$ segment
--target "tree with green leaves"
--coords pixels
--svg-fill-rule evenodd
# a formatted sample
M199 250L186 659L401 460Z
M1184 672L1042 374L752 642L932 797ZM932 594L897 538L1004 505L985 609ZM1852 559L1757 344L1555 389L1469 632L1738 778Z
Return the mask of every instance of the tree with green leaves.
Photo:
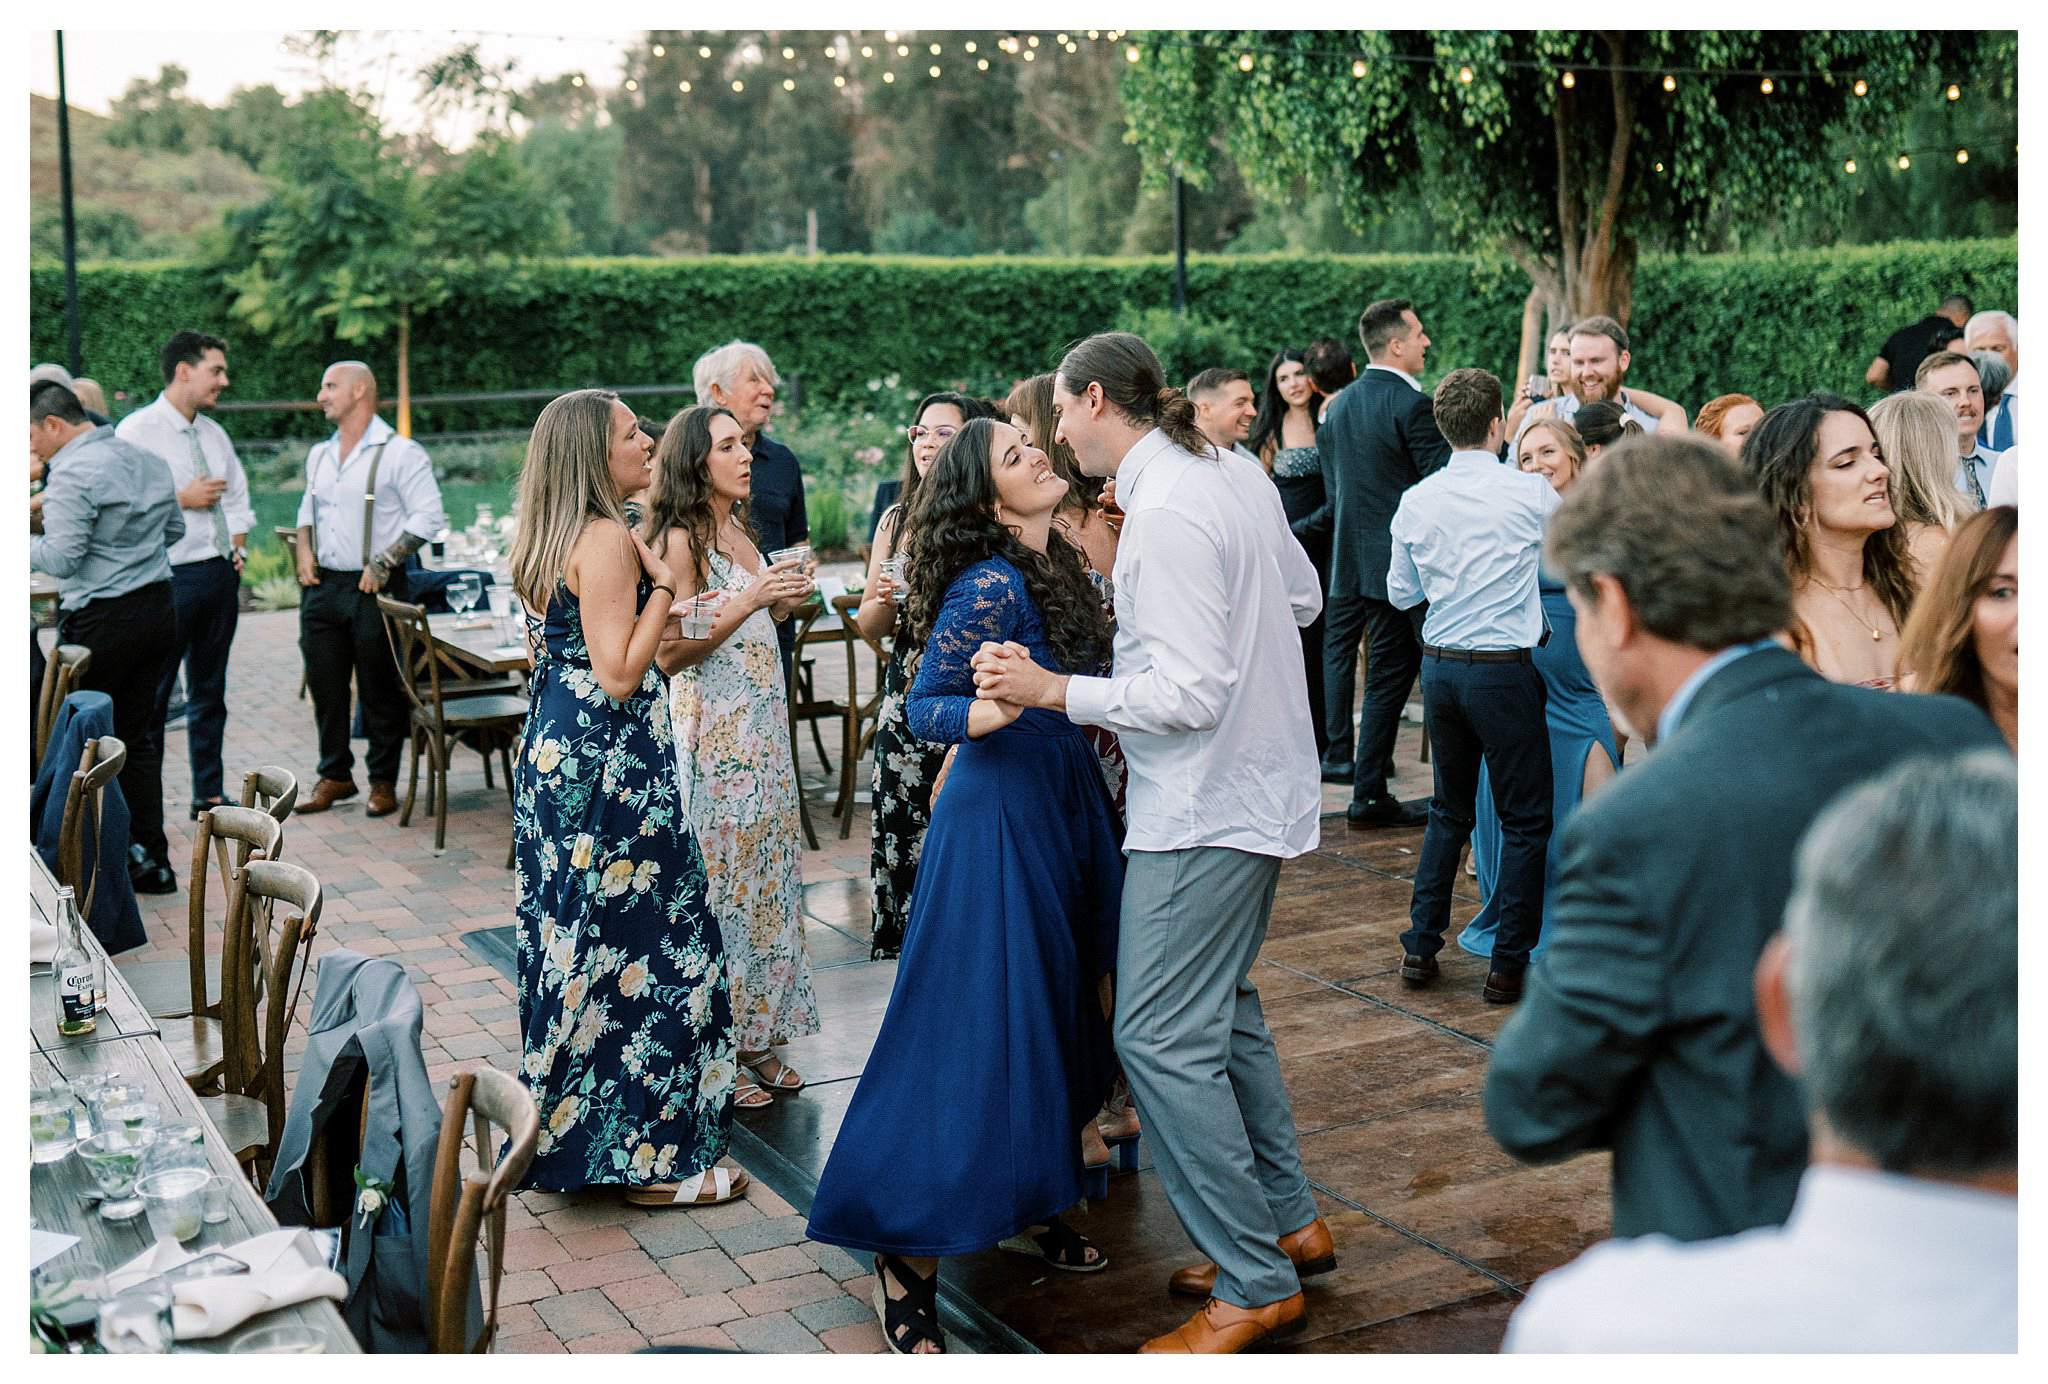
M559 207L533 195L531 179L499 133L487 130L468 150L452 156L426 143L407 144L387 136L365 96L328 87L297 102L303 137L265 165L274 189L266 201L231 218L225 282L236 295L231 312L251 327L283 343L318 341L326 331L345 343L395 338L398 428L410 434L409 346L413 322L448 298L450 265L485 263L512 269L520 258L560 253L568 235Z
M1534 359L1545 314L1553 324L1597 311L1627 321L1640 250L1703 248L1729 224L1762 225L1787 214L1837 216L1856 190L1841 150L1880 155L1896 146L1908 111L1943 102L1950 81L1964 88L2016 64L2010 34L1806 29L1767 31L1177 31L1141 34L1122 87L1129 128L1155 182L1175 170L1200 185L1225 147L1257 194L1281 201L1304 189L1333 193L1355 226L1402 201L1418 204L1462 248L1498 248L1531 280L1523 333L1523 366Z

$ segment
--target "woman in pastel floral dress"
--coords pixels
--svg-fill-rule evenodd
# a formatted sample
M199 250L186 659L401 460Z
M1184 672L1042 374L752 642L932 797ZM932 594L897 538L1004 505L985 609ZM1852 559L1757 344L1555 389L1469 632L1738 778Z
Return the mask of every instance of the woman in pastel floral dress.
M552 1190L621 1185L629 1202L662 1206L711 1204L743 1193L746 1175L718 1163L726 1148L736 1074L722 937L705 897L705 874L677 789L665 678L653 664L676 588L669 569L624 522L621 498L648 483L649 444L624 405L608 391L583 390L553 400L536 422L519 488L521 522L512 551L513 584L527 611L529 646L535 656L531 706L513 776L522 1080L534 1095L542 1125L525 1186Z
M800 559L767 565L757 550L744 514L750 487L750 458L737 421L726 409L699 405L671 419L655 455L655 484L646 526L652 548L679 573L684 603L700 593L721 600L707 636L687 639L673 626L656 657L662 670L673 675L671 710L683 803L706 863L710 905L724 933L738 1060L756 1079L741 1076L736 1104L745 1110L772 1104L770 1091L795 1092L804 1079L775 1055L773 1046L820 1029L803 930L797 785L789 738L787 702L774 622L787 617L811 590Z

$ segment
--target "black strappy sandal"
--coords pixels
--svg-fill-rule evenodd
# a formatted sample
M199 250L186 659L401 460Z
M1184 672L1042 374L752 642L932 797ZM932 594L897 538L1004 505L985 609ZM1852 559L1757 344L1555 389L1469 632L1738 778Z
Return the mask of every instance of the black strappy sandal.
M939 1353L945 1353L945 1343L939 1327L936 1303L936 1270L930 1279L919 1278L899 1257L878 1253L874 1259L875 1273L873 1303L890 1350L897 1354L913 1354L921 1340L936 1344ZM893 1269L895 1278L906 1294L901 1298L890 1298L887 1293L887 1270Z
M1085 1273L1097 1272L1108 1267L1107 1257L1100 1254L1092 1263L1087 1258L1087 1251L1096 1246L1058 1218L1052 1218L1041 1231L1027 1231L1000 1242L997 1248L1042 1259L1054 1267L1068 1272Z

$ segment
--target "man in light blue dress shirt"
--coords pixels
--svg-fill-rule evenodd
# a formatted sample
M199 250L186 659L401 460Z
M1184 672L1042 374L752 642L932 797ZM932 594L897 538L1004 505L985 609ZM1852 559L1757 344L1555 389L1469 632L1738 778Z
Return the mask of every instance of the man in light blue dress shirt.
M1941 351L1925 357L1915 375L1915 387L1949 405L1956 413L1959 447L1956 480L1958 491L1969 498L1980 508L1985 506L1999 454L1979 442L1978 434L1984 418L1982 383L1975 364L1967 356L1951 351Z
M1398 609L1429 602L1423 629L1421 678L1435 785L1411 902L1411 926L1403 935L1403 982L1417 988L1435 979L1462 853L1472 831L1482 758L1490 776L1504 834L1499 879L1500 927L1482 997L1491 1003L1514 1003L1541 927L1545 858L1552 825L1552 774L1543 685L1532 652L1546 637L1537 580L1546 519L1560 499L1542 477L1500 465L1497 455L1505 435L1502 386L1489 371L1455 370L1439 384L1432 403L1437 425L1452 448L1449 463L1405 492L1393 520L1387 599Z

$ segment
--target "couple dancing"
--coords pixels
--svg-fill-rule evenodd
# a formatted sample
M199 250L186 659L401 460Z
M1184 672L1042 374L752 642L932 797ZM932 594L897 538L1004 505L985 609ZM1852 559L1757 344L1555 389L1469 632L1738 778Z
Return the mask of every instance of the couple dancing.
M936 459L909 520L907 636L926 644L906 706L914 734L961 745L927 834L892 1001L820 1182L808 1230L813 1239L876 1253L876 1306L891 1348L903 1354L944 1350L936 1309L937 1258L1001 1245L1080 1273L1107 1267L1106 1257L1057 1217L1082 1198L1081 1130L1109 1090L1114 1066L1098 981L1115 971L1114 1043L1151 1138L1157 1170L1184 1229L1210 1261L1173 1274L1170 1289L1207 1300L1187 1323L1143 1347L1149 1353L1229 1353L1303 1323L1300 1277L1334 1267L1334 1249L1301 1167L1290 1109L1250 972L1264 938L1281 862L1316 845L1319 807L1312 727L1299 674L1299 632L1322 606L1314 570L1289 534L1278 494L1253 463L1214 450L1142 339L1114 332L1086 339L1062 360L1054 385L1059 435L1089 475L1115 476L1126 520L1113 575L1118 616L1112 675L1102 676L1112 640L1077 553L1050 530L1065 484L1017 428L987 419L967 424ZM1082 724L1115 730L1129 762L1127 859L1119 857L1114 811Z

